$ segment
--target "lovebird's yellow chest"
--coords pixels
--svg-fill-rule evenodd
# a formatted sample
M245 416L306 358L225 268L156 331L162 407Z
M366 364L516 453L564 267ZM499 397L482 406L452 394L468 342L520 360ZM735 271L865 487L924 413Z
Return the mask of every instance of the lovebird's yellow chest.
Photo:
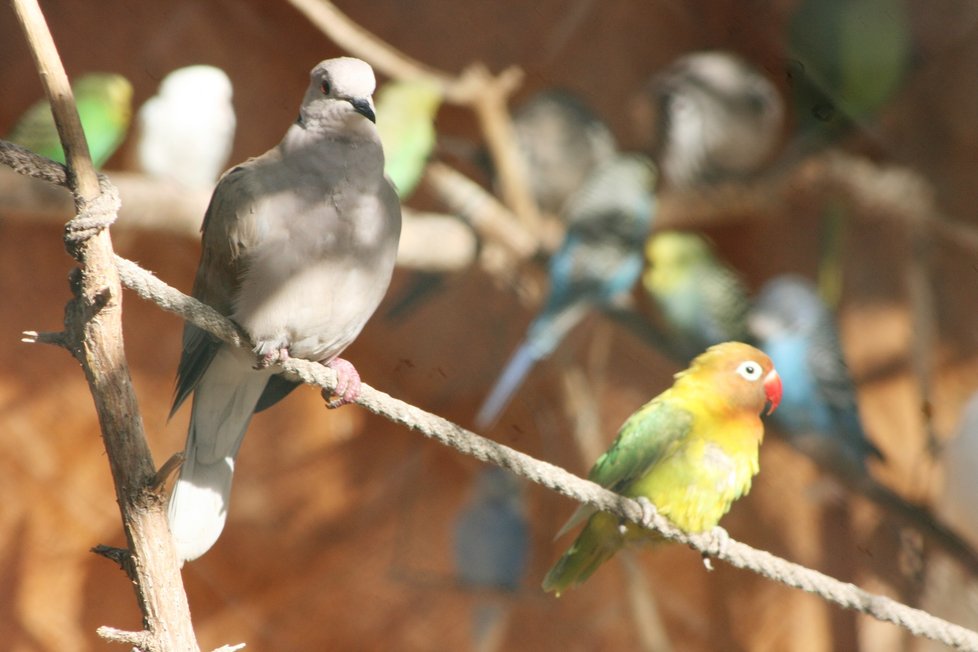
M752 478L759 470L758 455L761 427L759 419L727 420L723 426L715 427L705 423L700 424L681 441L676 443L646 474L631 485L625 494L631 497L645 496L657 507L659 511L681 529L692 533L705 531L717 525L721 517L730 509L732 502L749 492Z

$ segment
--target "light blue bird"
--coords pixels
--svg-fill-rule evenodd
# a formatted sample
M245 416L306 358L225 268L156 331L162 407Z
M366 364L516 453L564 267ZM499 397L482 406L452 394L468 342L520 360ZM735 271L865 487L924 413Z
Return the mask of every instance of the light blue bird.
M458 515L454 528L454 551L457 580L463 585L474 588L492 588L513 591L518 589L526 568L529 549L529 526L527 522L519 480L510 472L496 466L481 471L475 479L472 499Z
M955 557L971 572L978 572L978 552L953 529L941 521L926 507L912 503L872 478L867 469L868 459L883 459L882 453L867 437L860 420L854 384L844 361L834 316L819 297L813 284L806 279L793 275L775 277L763 287L749 316L749 326L760 346L772 359L783 380L782 398L778 411L771 416L772 422L791 444L810 457L847 487L869 498L889 513L918 530Z
M843 461L853 469L863 472L868 458L882 459L882 454L867 437L860 420L855 387L844 359L834 315L819 297L813 284L801 276L783 275L770 280L762 289L750 313L749 325L761 348L771 357L783 380L784 387L781 405L772 420L793 444L814 457L834 464Z
M595 170L580 190L569 200L565 211L567 231L560 247L551 259L549 268L550 290L542 311L530 325L525 340L511 358L476 417L477 427L484 428L491 426L509 402L534 364L552 353L567 334L592 309L609 307L629 292L641 273L643 265L642 244L651 226L655 205L654 194L655 172L652 162L640 155L619 155L615 159Z

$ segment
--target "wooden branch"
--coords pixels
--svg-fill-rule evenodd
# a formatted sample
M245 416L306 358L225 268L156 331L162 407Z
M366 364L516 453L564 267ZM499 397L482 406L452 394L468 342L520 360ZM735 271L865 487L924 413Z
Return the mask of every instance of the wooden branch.
M66 307L65 322L67 344L84 369L96 406L132 561L133 582L146 630L124 640L145 652L199 651L192 628L190 614L168 526L164 499L147 489L156 473L144 432L123 349L121 321L121 289L108 230L103 228L98 234L70 248L81 264L72 282L74 297ZM79 215L98 204L101 186L91 163L67 78L37 0L13 0L14 9L33 53L66 152L69 165L68 181L73 191Z

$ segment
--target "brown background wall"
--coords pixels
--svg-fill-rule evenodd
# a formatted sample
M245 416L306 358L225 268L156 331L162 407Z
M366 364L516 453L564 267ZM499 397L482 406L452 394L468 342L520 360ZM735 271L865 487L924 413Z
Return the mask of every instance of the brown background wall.
M573 505L543 490L527 488L533 527L532 563L522 589L513 595L472 594L453 585L451 563L451 524L479 464L353 407L327 413L316 392L306 389L254 420L240 456L231 519L215 550L183 571L202 647L245 641L255 650L322 649L469 650L472 608L494 600L512 609L500 650L639 649L625 594L622 565L610 563L583 588L555 601L536 587L560 547L549 540ZM16 651L108 649L93 633L97 625L138 628L138 614L122 573L86 550L97 543L122 544L119 520L91 401L80 371L65 352L18 343L20 330L57 328L68 293L65 280L71 262L60 243L60 228L0 215L0 507L0 647ZM478 60L495 70L518 63L529 73L521 97L539 88L560 84L587 96L625 144L636 143L626 103L647 76L684 51L707 47L733 48L767 70L784 91L782 26L791 1L633 2L415 2L372 0L338 5L362 25L412 56L451 72ZM42 3L70 75L111 69L133 81L136 106L153 94L161 77L176 66L208 62L226 69L234 82L238 126L233 161L261 152L276 143L293 116L313 63L342 53L286 3L257 0ZM831 490L811 462L769 437L754 490L723 522L733 537L903 600L925 604L964 623L978 624L964 589L933 584L950 573L938 554L910 564L898 526L868 503ZM529 320L527 308L476 269L453 277L444 291L399 323L376 317L347 354L370 384L465 425ZM676 650L850 650L858 637L867 650L893 650L910 639L895 628L845 613L808 596L722 565L710 575L686 548L671 547L638 554ZM909 496L928 501L939 493L939 468L925 461L919 397L905 357L911 340L904 279L907 245L891 222L858 222L850 240L842 323L846 352L857 378L894 359L896 370L859 383L863 417L890 461L875 476ZM978 15L968 2L920 2L914 17L918 61L911 80L884 117L887 159L917 168L933 183L943 210L954 219L974 224L978 164ZM583 364L596 389L605 442L633 409L667 385L675 365L605 319L592 318L533 377L492 438L583 474L591 460L580 460L570 443L561 382L565 368ZM940 370L932 407L939 434L952 433L960 404L974 387L976 252L942 241L932 275L938 300ZM127 350L154 454L160 462L183 444L187 411L166 422L180 340L180 322L127 294L125 308ZM723 227L712 232L724 253L755 286L780 270L814 273L814 209L800 204L778 221ZM41 94L39 82L9 9L0 12L0 134ZM128 232L116 235L116 248L180 289L189 289L198 256L197 243L174 236ZM463 110L449 107L438 118L441 135L477 138L473 120ZM124 149L107 168L122 169L129 153Z

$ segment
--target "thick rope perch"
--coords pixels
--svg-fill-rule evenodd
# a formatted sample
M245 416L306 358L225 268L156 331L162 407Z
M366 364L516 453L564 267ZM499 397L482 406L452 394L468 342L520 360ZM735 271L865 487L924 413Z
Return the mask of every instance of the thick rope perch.
M665 518L657 515L652 522L653 527L667 538L687 545L705 555L718 558L736 567L753 571L765 577L817 595L837 604L904 627L916 635L927 637L960 650L978 651L978 633L902 604L889 598L871 593L818 572L712 533L690 536L673 527ZM495 464L577 501L614 514L629 522L642 523L643 511L638 502L621 496L555 466L473 433L452 422L422 410L364 384L357 403L373 412L483 461ZM130 261L117 256L116 261L123 284L145 298L232 343L243 344L240 339L225 338L226 333L238 333L230 321L218 315L226 324L219 330L213 327L215 311L172 288ZM331 389L335 383L335 372L321 365L298 359L290 359L283 367L287 374L304 382Z

